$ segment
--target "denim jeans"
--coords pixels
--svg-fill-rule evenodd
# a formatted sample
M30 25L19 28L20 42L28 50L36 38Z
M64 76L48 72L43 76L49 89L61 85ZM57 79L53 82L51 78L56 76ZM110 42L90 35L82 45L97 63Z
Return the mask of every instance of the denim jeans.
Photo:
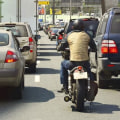
M74 63L72 60L72 62L68 60L63 60L61 63L60 77L61 84L63 84L66 88L68 85L68 70L70 70L76 66L82 65L81 66L85 67L90 77L91 78L89 79L94 81L93 75L92 75L90 67L89 61L84 61L78 62L74 61Z

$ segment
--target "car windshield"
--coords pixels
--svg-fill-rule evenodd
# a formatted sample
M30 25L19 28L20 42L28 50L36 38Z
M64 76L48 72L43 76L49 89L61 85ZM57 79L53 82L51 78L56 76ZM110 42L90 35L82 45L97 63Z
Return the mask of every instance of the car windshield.
M26 27L23 25L17 25L13 26L7 25L2 25L1 27L0 25L0 29L10 30L14 33L12 34L18 37L28 37L28 35Z
M120 33L120 14L116 15L115 15L112 20L111 28L110 33Z
M0 33L0 46L5 46L9 44L9 35L5 33Z

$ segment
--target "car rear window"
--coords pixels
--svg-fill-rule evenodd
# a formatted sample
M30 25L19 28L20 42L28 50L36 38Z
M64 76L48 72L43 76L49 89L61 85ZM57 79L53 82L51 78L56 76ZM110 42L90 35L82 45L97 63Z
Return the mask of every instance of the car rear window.
M26 27L23 25L17 25L13 26L7 25L2 25L1 27L0 25L0 29L10 30L14 33L13 34L19 37L28 37L28 35Z
M114 14L111 25L110 33L120 33L120 14L116 14L115 16Z
M9 35L5 33L0 33L0 46L5 46L9 44Z
M95 33L94 34L96 33L99 22L97 19L83 19L85 27L85 31L89 33L91 30ZM74 20L73 20L69 23L66 33L68 33L72 31L72 27Z

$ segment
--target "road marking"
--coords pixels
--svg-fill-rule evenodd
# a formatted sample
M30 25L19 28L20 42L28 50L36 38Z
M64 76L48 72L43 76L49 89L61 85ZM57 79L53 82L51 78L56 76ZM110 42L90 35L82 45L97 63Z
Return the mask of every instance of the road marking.
M40 75L35 75L35 82L40 82Z
M37 65L40 64L40 61L37 61Z

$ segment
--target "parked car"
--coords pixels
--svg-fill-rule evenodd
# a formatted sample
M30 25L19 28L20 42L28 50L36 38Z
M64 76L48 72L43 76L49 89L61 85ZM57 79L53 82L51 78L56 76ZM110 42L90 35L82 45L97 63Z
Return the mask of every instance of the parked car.
M25 62L24 58L21 53L21 52L25 52L30 49L28 46L25 46L21 49L20 49L18 40L13 36L12 32L3 30L0 30L0 87L11 87L13 88L14 96L15 98L20 99L22 98L22 93L24 86L24 70Z
M20 48L23 48L25 46L29 46L30 48L31 49L24 52L22 52L23 57L24 56L25 61L25 65L27 68L28 66L31 72L36 72L36 65L37 51L37 47L35 37L32 33L32 31L29 24L25 23L19 23L15 22L17 23L0 23L0 29L10 30L10 28L13 32L13 33L17 38L20 44ZM15 32L13 30L14 28Z
M97 47L97 51L96 53L92 52L90 53L91 65L91 66L97 77L97 80L100 88L107 88L109 84L109 80L110 81L112 76L116 76L120 74L120 40L120 8L111 8L102 16L98 27L96 35L94 39L96 43Z

